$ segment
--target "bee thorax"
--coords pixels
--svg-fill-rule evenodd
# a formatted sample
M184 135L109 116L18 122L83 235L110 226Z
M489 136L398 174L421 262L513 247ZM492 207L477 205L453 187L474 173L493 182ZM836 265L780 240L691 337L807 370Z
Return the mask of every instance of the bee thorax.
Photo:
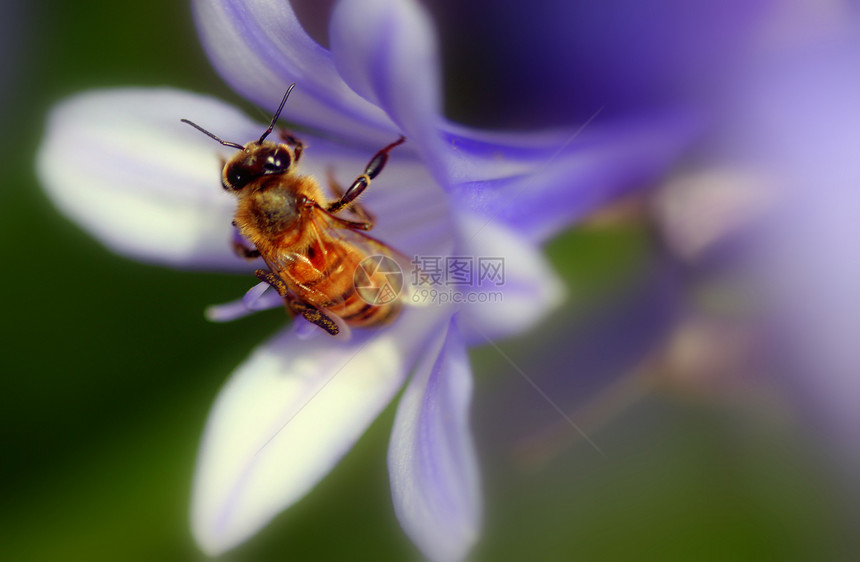
M248 202L248 216L256 230L270 234L283 233L296 227L300 213L297 208L297 199L295 194L283 190L271 191L267 190L253 194Z

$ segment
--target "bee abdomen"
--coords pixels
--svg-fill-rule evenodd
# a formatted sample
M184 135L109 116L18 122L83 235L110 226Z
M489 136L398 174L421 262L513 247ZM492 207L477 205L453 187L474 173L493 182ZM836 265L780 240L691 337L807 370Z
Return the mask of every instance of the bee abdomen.
M324 244L313 244L302 251L305 259L292 264L290 277L301 281L299 289L314 305L326 310L339 317L350 326L359 327L381 325L394 319L399 311L402 303L398 300L378 303L370 302L372 299L358 290L355 285L355 274L366 255L338 242L331 242ZM387 280L381 273L373 277L374 285L383 286Z
M339 256L334 260L328 264L325 270L321 271L315 276L304 281L303 285L309 288L313 288L319 285L326 280L330 280L333 278L339 278L338 274L343 262L343 258Z
M348 325L357 327L381 325L391 321L398 315L401 306L399 300L383 304L372 304L362 299L353 288L345 296L339 305L332 306L329 310L344 320Z

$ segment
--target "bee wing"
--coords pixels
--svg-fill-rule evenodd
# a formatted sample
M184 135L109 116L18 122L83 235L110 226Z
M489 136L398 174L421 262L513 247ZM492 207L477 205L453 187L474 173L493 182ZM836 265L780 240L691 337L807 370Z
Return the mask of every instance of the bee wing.
M426 276L422 276L411 259L387 244L359 230L352 228L333 215L322 209L317 209L311 222L321 235L327 234L342 241L346 245L354 247L366 256L368 267L374 268L381 267L390 273L399 274L402 281L399 285L399 293L396 297L405 304L420 305L427 300L415 298L416 292L425 280Z
M292 293L301 300L318 307L323 303L327 303L329 299L327 295L307 284L303 278L293 275L290 268L296 263L301 264L305 272L310 275L315 276L322 273L306 255L294 252L280 252L276 258L267 260L270 269L286 282Z

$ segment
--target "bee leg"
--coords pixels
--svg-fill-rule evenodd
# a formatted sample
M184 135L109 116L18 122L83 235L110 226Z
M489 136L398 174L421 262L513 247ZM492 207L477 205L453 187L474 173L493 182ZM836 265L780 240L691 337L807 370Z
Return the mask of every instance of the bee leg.
M340 198L339 200L329 206L326 210L331 213L336 213L354 201L370 184L371 180L377 177L384 167L388 160L388 153L395 147L405 142L406 138L401 136L398 140L390 144L377 152L371 159L365 169L363 174L359 176Z
M278 129L278 133L280 137L284 142L293 147L294 155L294 162L297 163L300 159L304 149L304 143L289 131L285 129Z
M331 215L331 219L336 221L345 227L356 230L365 231L370 230L373 226L373 222L366 222L354 221L346 219L333 215Z
M361 230L369 230L373 227L375 220L373 216L357 201L353 201L349 208L360 220L360 222L350 221L334 217L339 220L347 226ZM327 174L329 185L332 192L339 200L343 198L345 191L334 176L334 172L332 168L328 168Z
M276 289L281 297L285 299L293 297L292 296L286 284L282 279L270 271L262 269L257 269L255 272L255 276L261 280L267 283Z
M233 240L231 244L234 252L240 257L245 259L252 260L260 257L261 253L257 249L249 247L237 240Z
M320 327L331 335L336 335L340 332L337 324L329 317L313 306L293 298L286 298L286 304L288 309L296 315L300 315L308 321Z
M318 326L330 334L335 335L339 334L339 329L336 323L329 317L313 306L300 300L293 294L289 290L283 280L272 272L267 270L259 269L254 272L259 279L267 283L275 288L284 300L285 307L290 313L301 316L310 322Z

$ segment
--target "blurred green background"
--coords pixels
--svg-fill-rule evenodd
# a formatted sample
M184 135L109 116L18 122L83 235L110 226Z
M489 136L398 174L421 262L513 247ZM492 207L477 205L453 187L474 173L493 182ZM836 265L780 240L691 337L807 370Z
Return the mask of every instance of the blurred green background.
M187 512L192 469L202 425L218 389L251 349L286 322L278 310L226 324L211 324L203 319L203 307L240 296L255 281L245 277L182 272L142 265L109 253L54 209L34 180L33 161L47 111L58 100L85 89L129 85L168 85L218 96L258 114L219 81L197 42L187 3L161 0L142 3L42 1L19 6L8 11L4 47L1 219L6 330L2 356L3 474L0 555L4 560L193 560L202 558L190 538ZM843 539L848 523L839 509L839 488L829 483L787 415L731 394L666 383L651 363L636 362L637 374L623 380L615 371L611 393L601 398L601 383L590 381L583 395L555 396L607 455L605 459L564 425L547 450L518 446L544 423L558 423L557 415L538 398L523 405L510 397L535 393L493 348L474 349L476 431L487 486L486 536L474 555L479 560L768 560L838 560L849 546ZM320 487L227 558L233 560L404 560L416 556L393 516L384 458L394 410L390 406ZM579 227L550 244L548 252L574 296L543 330L501 347L540 383L544 371L587 380L590 373L565 372L567 343L586 336L595 320L649 276L658 255L644 226ZM543 419L518 432L518 420L533 418L524 408L540 408ZM469 105L452 99L449 113L468 118Z

